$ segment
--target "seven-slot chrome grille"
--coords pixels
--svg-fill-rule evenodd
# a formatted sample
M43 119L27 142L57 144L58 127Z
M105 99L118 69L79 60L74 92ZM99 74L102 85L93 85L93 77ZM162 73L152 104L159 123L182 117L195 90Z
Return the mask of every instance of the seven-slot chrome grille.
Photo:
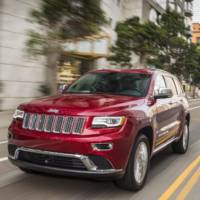
M25 129L33 130L37 131L48 132L59 133L68 134L72 133L73 134L80 134L82 133L85 122L85 119L86 118L77 116L78 117L70 116L63 116L51 115L43 114L29 113L25 113L22 126Z

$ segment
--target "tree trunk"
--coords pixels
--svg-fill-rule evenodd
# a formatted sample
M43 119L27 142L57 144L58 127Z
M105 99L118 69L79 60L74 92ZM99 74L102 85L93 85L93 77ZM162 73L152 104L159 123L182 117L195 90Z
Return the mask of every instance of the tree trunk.
M195 98L196 96L196 86L194 84L193 88L193 92L192 97Z
M140 57L140 64L144 66L145 67L146 58L145 55L141 54Z
M59 54L56 52L52 52L47 54L47 62L46 79L46 85L49 89L50 87L50 93L52 94L56 94L57 90L57 62L59 58Z

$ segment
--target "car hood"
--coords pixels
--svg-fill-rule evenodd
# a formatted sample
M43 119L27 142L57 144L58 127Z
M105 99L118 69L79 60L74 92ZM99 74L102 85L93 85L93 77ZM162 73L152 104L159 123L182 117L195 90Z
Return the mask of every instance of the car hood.
M109 95L105 94L71 94L67 93L69 94L65 94L47 97L43 97L32 101L32 102L24 104L22 106L25 111L34 112L56 112L56 111L61 114L65 113L72 114L91 114L94 112L116 112L120 110L126 109L128 107L138 106L140 104L144 102L144 99L126 96Z

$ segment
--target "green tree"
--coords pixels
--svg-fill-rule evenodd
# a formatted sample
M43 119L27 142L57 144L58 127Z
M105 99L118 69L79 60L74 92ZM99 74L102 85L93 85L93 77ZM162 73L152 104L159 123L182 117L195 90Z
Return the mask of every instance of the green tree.
M167 10L156 23L149 22L141 23L137 17L132 18L118 24L116 30L118 38L115 44L112 48L112 54L110 58L111 62L121 63L131 66L131 57L133 53L137 54L140 58L140 62L144 64L149 64L162 69L166 70L179 76L179 78L181 74L187 79L189 79L188 74L194 74L195 77L198 73L200 60L199 58L199 54L195 45L191 44L190 39L191 36L189 27L187 27L184 21L184 16L183 16L176 12ZM193 79L198 81L198 77Z
M192 79L192 84L198 87L200 86L200 48L197 46L193 44L191 44L190 51L189 49L187 56L186 54L187 59L186 60L187 64L186 62L187 70L185 76L185 78L186 76L188 81L191 77Z
M29 36L26 44L27 48L27 52L31 55L45 55L47 62L46 84L50 89L51 93L55 93L56 89L56 78L57 64L62 54L62 45L65 40L80 37L91 35L96 33L100 31L101 25L106 24L106 19L103 11L100 5L100 0L78 0L74 1L68 0L42 0L40 8L36 10L32 10L31 15L31 21L36 24L39 28L29 31L28 36Z
M134 17L130 19L129 19L124 22L118 23L117 27L116 25L116 30L118 38L115 45L111 48L112 54L108 59L112 62L119 63L125 66L131 66L131 58L133 53L134 53L140 57L140 61L141 63L145 63L145 62L148 57L148 56L157 55L158 51L156 47L155 49L156 41L159 37L158 30L158 26L155 24L151 22L147 22L143 24L140 21L138 17Z
M190 42L189 40L191 36L189 27L187 27L184 21L184 16L183 16L178 13L174 11L168 11L162 15L160 20L158 22L159 35L160 35L159 39L156 41L157 45L157 47L159 50L154 60L156 61L155 66L159 68L161 68L178 75L183 73L184 70L185 72L185 56L188 52L188 49L190 49ZM148 60L148 62L152 63L152 60Z

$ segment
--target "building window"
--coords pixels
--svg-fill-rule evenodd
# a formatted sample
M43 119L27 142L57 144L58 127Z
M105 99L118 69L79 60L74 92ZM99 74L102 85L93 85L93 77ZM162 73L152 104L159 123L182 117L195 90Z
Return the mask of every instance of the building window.
M188 2L185 2L185 9L187 10L191 10L192 12L192 3Z
M168 5L169 9L173 11L174 11L176 7L175 4L174 0L169 0Z
M182 13L182 10L180 6L177 6L177 11L178 13Z
M117 0L117 5L120 6L121 2L121 0Z
M121 0L113 0L114 3L118 6L120 6L121 2Z
M149 20L152 22L156 23L157 21L157 11L156 13L155 9L151 9L149 15Z
M164 9L168 8L167 7L167 1L165 0L155 0L155 2L156 2Z

